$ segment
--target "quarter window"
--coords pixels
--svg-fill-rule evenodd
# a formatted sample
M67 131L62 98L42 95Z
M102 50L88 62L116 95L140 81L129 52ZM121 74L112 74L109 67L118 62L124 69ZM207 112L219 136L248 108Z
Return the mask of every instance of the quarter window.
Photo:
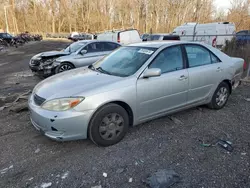
M180 46L173 46L175 47L170 47L163 50L153 61L149 68L157 68L161 69L161 72L164 73L170 72L183 69L183 64L182 51Z
M213 54L211 52L211 57L212 63L217 63L221 62L220 59Z

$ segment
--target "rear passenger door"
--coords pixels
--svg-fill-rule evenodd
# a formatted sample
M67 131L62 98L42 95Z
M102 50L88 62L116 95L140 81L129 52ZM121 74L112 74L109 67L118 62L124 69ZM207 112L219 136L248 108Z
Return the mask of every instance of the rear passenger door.
M200 45L192 44L187 44L189 45L184 45L186 51L188 63L189 82L188 103L189 104L195 103L203 100L207 99L217 86L221 80L222 78L223 66L221 62L218 57L217 57L211 52L206 48Z

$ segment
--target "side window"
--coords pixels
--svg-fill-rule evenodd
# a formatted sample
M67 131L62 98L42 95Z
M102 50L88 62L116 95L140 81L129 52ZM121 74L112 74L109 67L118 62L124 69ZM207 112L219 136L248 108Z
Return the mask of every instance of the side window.
M87 53L91 53L98 52L103 50L103 49L102 45L103 47L102 43L98 43L100 42L96 43L92 43L87 45L83 50L87 50Z
M94 44L96 44L96 52L98 52L103 51L104 47L103 49L104 44L99 42Z
M211 52L201 46L195 45L185 45L185 47L187 54L189 65L190 68L210 64L212 63L210 53Z
M174 71L183 69L183 64L182 51L180 46L173 46L175 47L170 47L163 50L153 61L149 67L150 68L160 68L162 73L165 73Z
M112 51L119 47L120 46L114 43L106 42L104 44L104 51Z

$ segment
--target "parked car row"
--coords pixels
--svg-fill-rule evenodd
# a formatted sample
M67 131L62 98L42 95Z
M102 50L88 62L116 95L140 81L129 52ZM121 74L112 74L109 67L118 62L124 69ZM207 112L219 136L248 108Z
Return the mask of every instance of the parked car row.
M81 40L91 40L96 39L97 36L93 34L83 33L74 32L72 33L71 33L69 37L68 38L68 39L73 41L75 42Z
M118 30L106 31L96 36L97 40L93 40L94 39L94 35L86 34L81 35L86 38L76 38L81 34L74 32L72 33L69 38L74 41L78 41L73 43L66 48L61 51L55 51L45 52L38 54L31 58L29 65L30 69L34 72L41 76L46 77L75 68L89 65L95 62L110 53L114 50L122 45L133 43L137 43L142 41L140 37L139 32L135 29L128 29L124 30ZM88 36L91 40L85 40Z
M196 106L205 104L214 109L220 109L225 106L230 95L239 84L241 76L246 65L243 59L230 57L210 45L200 43L180 41L171 41L137 42L133 40L140 35L132 30L128 32L107 32L99 36L99 40L88 40L75 42L62 51L58 52L47 52L36 55L30 60L30 67L34 71L52 74L59 73L46 79L38 84L34 89L29 99L29 108L31 112L31 121L34 127L47 137L59 141L64 141L90 138L98 146L109 146L117 143L123 139L130 127L165 115ZM133 41L133 44L123 45L129 41Z
M11 46L18 47L19 45L23 45L23 44L28 42L31 41L40 41L42 40L42 36L40 35L32 35L26 32L27 33L22 33L15 36L10 35L12 34L6 33L0 33L0 46L4 46L6 47Z

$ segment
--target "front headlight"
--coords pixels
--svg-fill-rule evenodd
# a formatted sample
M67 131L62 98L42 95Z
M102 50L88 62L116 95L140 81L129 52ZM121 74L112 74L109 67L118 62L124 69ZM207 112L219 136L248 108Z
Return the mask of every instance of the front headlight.
M32 60L41 60L42 58L41 57L42 53L38 54L32 57Z
M43 62L43 65L51 65L56 59L57 58L52 58L50 59L49 59Z
M84 97L72 97L67 98L62 98L50 100L44 103L43 103L41 107L44 109L52 111L65 111L70 109L76 106L81 103L84 99Z

